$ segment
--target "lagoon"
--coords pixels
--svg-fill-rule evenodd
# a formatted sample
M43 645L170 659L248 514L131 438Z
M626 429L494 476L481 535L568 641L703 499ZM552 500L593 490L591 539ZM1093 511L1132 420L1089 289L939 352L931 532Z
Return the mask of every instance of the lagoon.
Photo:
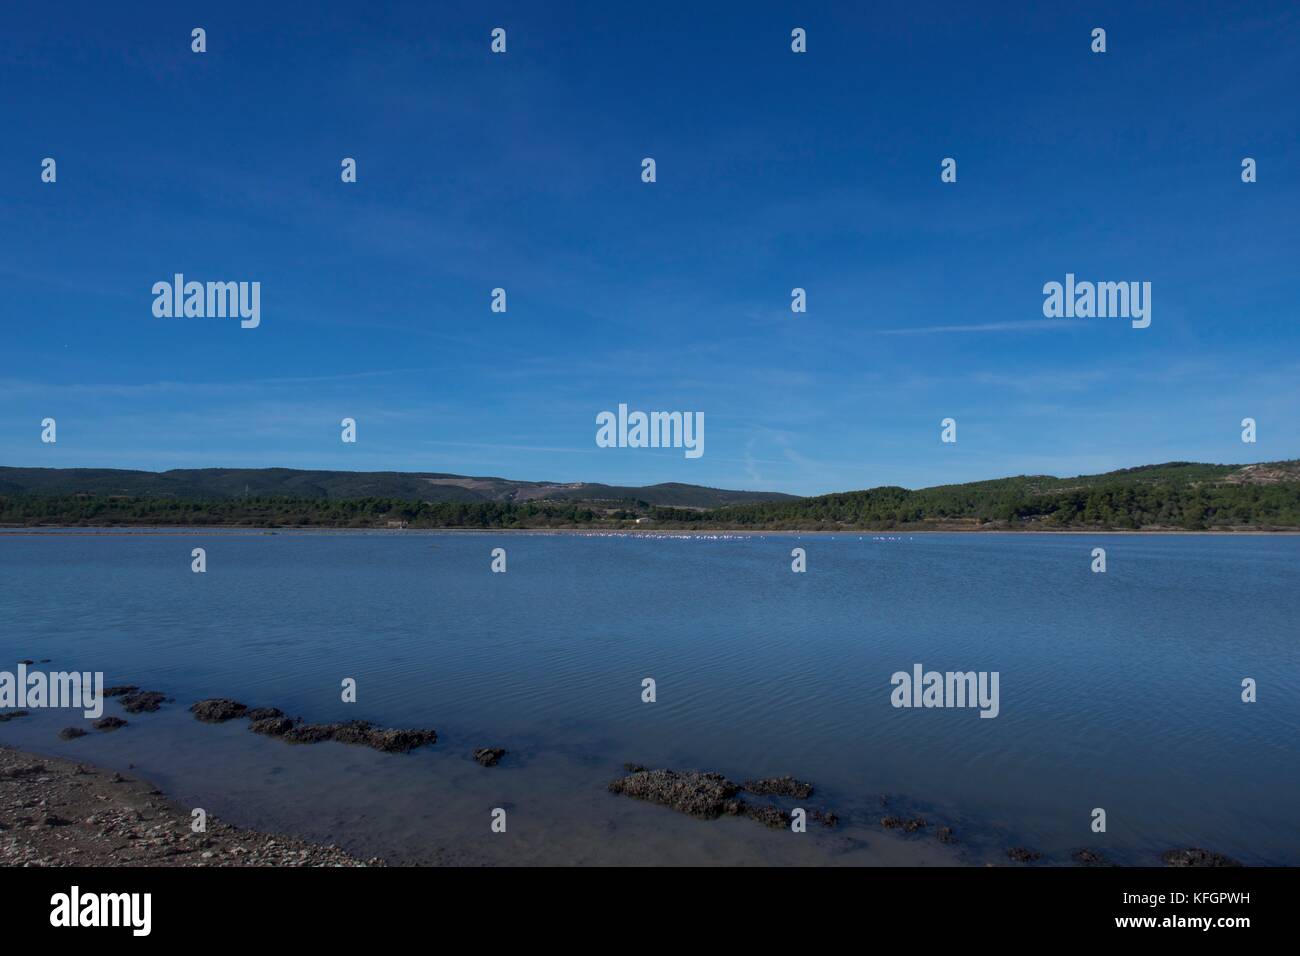
M129 715L126 728L63 742L57 729L81 723L80 713L44 710L0 725L0 743L145 775L176 799L234 823L327 842L394 862L501 864L1005 864L1008 846L1030 846L1058 864L1084 846L1125 864L1158 864L1162 850L1196 845L1254 864L1300 864L1300 640L1300 537L1255 535L628 535L357 532L267 534L178 529L165 533L0 533L0 662L48 658L50 670L104 671L106 684L132 683L176 698L157 713ZM739 819L700 821L605 791L625 763L718 771L735 781L790 773L817 786L810 805L834 808L842 824L795 835ZM245 722L203 725L186 712L190 702L218 695L320 721L361 718L392 727L436 727L438 743L402 756L334 743L295 746L248 732ZM937 671L999 673L999 715L981 720L972 708L894 708L890 676L920 664ZM880 817L897 811L954 827L959 844L882 830ZM476 747L505 747L502 764L484 769L469 756ZM508 573L489 570L494 547L508 550ZM494 807L510 814L507 834L490 832ZM807 550L807 573L791 573L791 548ZM207 549L207 573L191 573L192 548ZM1095 546L1107 548L1107 573L1090 572ZM340 681L357 680L357 703L341 702ZM1241 701L1242 679L1258 681L1258 702ZM1107 833L1092 833L1092 810L1106 808ZM642 703L644 678L655 679L655 703Z

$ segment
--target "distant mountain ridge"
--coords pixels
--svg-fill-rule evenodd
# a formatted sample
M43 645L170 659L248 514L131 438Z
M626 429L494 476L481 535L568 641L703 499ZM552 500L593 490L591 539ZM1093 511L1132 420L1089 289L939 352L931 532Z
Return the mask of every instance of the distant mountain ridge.
M689 508L714 508L732 504L797 500L798 496L774 492L734 491L680 483L664 483L640 487L577 482L520 481L494 477L463 476L446 473L329 471L280 468L254 469L180 469L158 472L131 470L72 468L61 469L0 467L0 495L56 495L85 494L105 496L192 498L283 497L334 500L376 498L437 502L521 502L543 500L576 501L641 501L654 506Z

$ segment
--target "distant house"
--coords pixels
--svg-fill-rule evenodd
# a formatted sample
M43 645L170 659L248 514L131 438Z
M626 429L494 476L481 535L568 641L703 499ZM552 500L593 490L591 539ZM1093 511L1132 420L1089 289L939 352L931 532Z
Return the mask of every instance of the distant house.
M408 527L408 523L404 520L388 520L385 527L390 528L403 529Z
M636 524L640 525L645 524L653 523L654 519L648 516L644 516L636 519Z

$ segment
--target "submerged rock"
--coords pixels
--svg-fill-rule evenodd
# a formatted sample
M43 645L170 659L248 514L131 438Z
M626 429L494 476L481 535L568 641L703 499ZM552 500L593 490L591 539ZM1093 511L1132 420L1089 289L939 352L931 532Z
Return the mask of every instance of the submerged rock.
M921 817L906 819L892 815L881 818L880 824L887 829L900 829L907 833L914 833L929 826L928 821Z
M397 729L379 728L366 721L355 720L341 723L323 724L309 724L295 723L281 734L275 734L290 743L314 743L330 741L367 746L382 752L405 753L423 745L435 743L438 736L433 729Z
M103 692L103 696L108 697L120 696L135 693L139 688L135 685L116 685L106 688Z
M66 727L59 731L58 736L64 740L72 740L87 735L88 732L81 728L77 727Z
M939 826L936 831L937 838L942 843L951 845L958 842L956 837L952 828L947 826Z
M790 816L778 808L770 805L758 806L750 805L740 802L739 811L744 815L759 822L772 829L783 829L790 823Z
M282 716L269 716L252 720L248 728L253 732L269 736L281 737L288 733L297 724L295 720Z
M1022 863L1029 863L1037 861L1041 858L1041 854L1034 850L1022 847L1014 847L1007 850L1007 856L1015 862Z
M106 716L93 722L93 726L102 731L111 731L127 725L127 721L121 718L114 716Z
M1200 848L1183 848L1169 850L1162 854L1162 860L1167 866L1176 867L1241 867L1241 863L1223 855Z
M161 704L168 699L165 694L155 691L132 691L121 695L121 704L124 710L129 713L154 712L160 709Z
M491 767L496 766L507 751L501 748L479 748L474 750L472 755L474 760L485 767Z
M1071 859L1077 864L1083 866L1109 866L1113 865L1104 855L1097 851L1087 848L1075 849L1071 854Z
M307 724L296 718L286 717L280 709L272 707L250 708L239 702L222 697L196 702L190 709L200 721L218 723L240 718L250 718L249 729L256 733L278 738L291 743L309 744L330 741L367 746L383 752L406 753L418 747L437 742L437 733L432 729L382 728L361 720L321 724Z
M831 828L835 827L839 821L838 816L832 812L820 809L813 809L808 812L810 818L826 827Z
M0 713L0 723L6 722L15 719L25 717L30 715L29 711L25 710L16 710L11 712Z
M798 780L789 775L785 776L748 781L740 785L742 789L757 795L763 795L786 796L802 799L812 796L814 788L812 784Z
M190 709L199 721L218 723L247 716L248 708L243 704L233 700L221 698L201 700L192 705Z
M668 769L649 770L638 764L624 764L629 774L608 784L609 792L661 805L700 819L712 820L723 816L746 817L773 829L783 829L791 825L791 812L776 805L747 803L738 796L742 792L788 796L808 796L813 786L788 776L736 784L721 774L695 770L679 771ZM839 817L826 809L809 809L808 817L828 828L837 825Z
M662 770L639 770L609 783L607 788L611 792L662 805L701 819L715 819L726 813L737 815L743 807L742 803L733 799L740 788L721 774L697 771Z

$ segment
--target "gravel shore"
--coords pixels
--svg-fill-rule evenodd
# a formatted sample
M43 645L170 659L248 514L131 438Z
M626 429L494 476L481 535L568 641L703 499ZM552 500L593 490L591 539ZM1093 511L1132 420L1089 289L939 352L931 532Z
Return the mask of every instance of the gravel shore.
M383 865L381 860L362 861L337 848L239 828L207 817L205 833L191 833L191 810L174 805L148 781L70 761L32 755L0 746L0 866L347 866Z

